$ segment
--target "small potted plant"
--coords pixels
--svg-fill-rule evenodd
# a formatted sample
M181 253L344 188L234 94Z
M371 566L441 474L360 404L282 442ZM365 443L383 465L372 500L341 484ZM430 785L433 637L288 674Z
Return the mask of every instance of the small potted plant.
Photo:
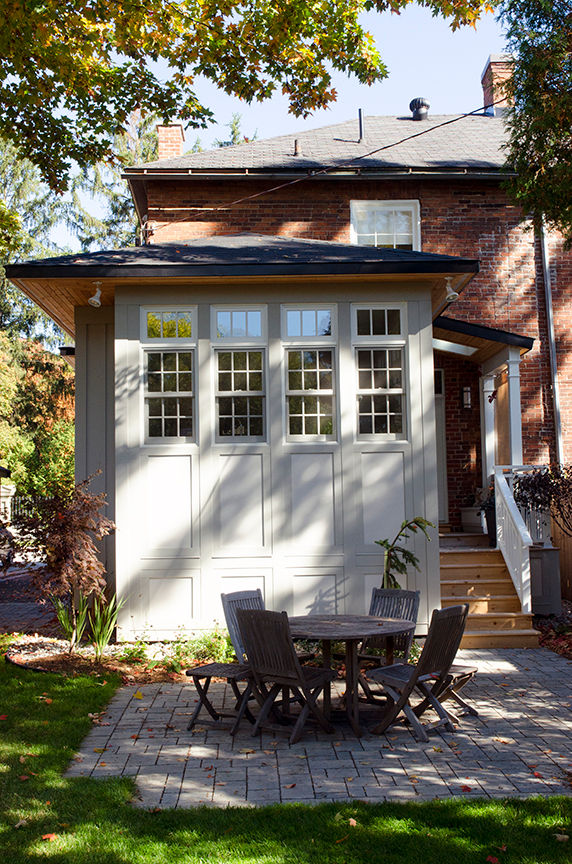
M479 505L479 511L484 514L489 542L489 546L494 548L497 544L496 525L496 516L495 491L494 482L491 482L482 499Z

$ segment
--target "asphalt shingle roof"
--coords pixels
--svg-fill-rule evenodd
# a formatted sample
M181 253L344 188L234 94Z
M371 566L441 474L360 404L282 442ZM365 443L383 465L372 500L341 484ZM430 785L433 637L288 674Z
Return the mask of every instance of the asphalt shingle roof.
M257 169L261 170L296 171L345 166L373 170L413 168L432 170L444 169L499 170L506 163L502 148L507 138L503 118L484 115L465 116L445 126L439 125L452 120L459 115L440 115L416 122L410 117L369 116L364 119L365 135L360 143L357 119L309 131L275 137L149 163L126 171L137 173L140 169L223 170ZM388 145L397 145L370 155L365 155ZM298 141L298 155L295 155L295 141Z
M384 273L469 273L478 271L478 261L445 255L411 251L347 245L328 241L246 234L193 239L185 244L156 244L117 250L100 251L69 255L11 265L6 268L8 278L33 278L40 275L44 278L84 276L171 275L219 275L230 271L256 274L286 272L296 273L359 272Z

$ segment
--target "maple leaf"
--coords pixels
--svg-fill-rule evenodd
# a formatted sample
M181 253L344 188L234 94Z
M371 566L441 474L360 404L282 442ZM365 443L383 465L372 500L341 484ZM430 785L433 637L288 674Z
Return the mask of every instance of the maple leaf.
M42 836L42 840L46 840L47 841L52 842L56 840L58 835L54 833L48 833L43 835Z
M144 699L143 698L143 693L139 690L137 690L134 694L133 698L140 700Z

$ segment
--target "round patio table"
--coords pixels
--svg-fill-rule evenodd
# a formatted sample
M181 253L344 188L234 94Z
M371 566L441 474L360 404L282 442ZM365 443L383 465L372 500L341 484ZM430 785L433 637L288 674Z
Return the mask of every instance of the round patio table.
M358 686L359 669L358 664L358 644L367 637L380 636L386 637L386 665L393 663L394 637L398 634L415 630L415 622L404 619L388 618L365 615L311 615L289 617L291 637L318 641L322 642L324 666L331 667L331 641L344 641L346 646L346 688L345 701L347 718L356 736L360 737ZM328 717L331 707L330 692L328 687L324 692L324 711Z

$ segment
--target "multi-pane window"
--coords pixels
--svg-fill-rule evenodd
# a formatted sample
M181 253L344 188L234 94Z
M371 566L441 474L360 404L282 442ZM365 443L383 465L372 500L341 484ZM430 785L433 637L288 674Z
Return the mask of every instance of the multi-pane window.
M335 405L334 352L332 348L325 349L287 349L287 419L289 435L308 435L335 436Z
M400 435L404 432L403 411L403 349L367 348L359 348L356 352L357 356L358 378L358 434L383 434L392 433Z
M264 437L265 411L264 353L260 350L224 350L215 352L216 362L216 391L218 436L226 438L260 438Z
M328 336L332 335L332 316L331 309L327 308L288 308L286 311L286 338Z
M261 309L214 309L215 321L215 336L216 340L227 339L261 339L263 323Z
M187 310L164 311L152 310L148 310L146 314L144 338L151 340L158 339L188 339L193 336L192 327L192 312Z
M164 438L189 438L194 436L194 424L193 351L160 350L162 351L146 351L145 356L145 408L147 437L151 439Z
M399 200L395 201L350 201L350 237L353 244L407 250L420 250L419 202L415 200Z
M356 370L357 416L357 432L359 436L385 435L389 437L404 437L406 432L405 407L405 306L396 304L392 306L353 307L353 336Z

